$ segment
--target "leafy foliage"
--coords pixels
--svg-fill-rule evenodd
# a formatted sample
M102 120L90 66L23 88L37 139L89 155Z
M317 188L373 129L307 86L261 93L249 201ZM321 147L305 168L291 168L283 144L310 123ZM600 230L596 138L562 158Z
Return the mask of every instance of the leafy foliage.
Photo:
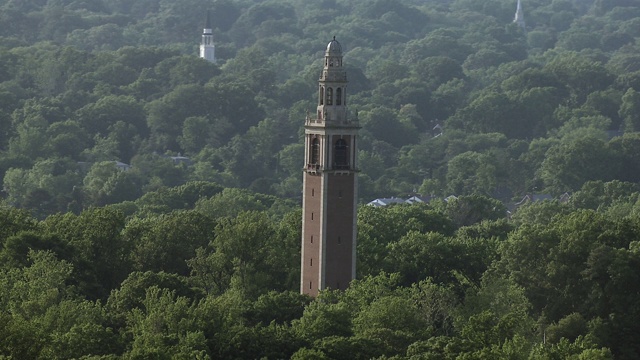
M113 206L87 210L78 215L52 215L41 221L20 210L5 210L0 276L1 355L36 358L67 357L161 357L212 358L263 357L290 358L303 357L332 358L419 357L604 358L635 358L640 351L635 340L638 293L637 284L639 220L637 210L622 217L611 208L637 208L638 191L633 184L595 182L587 184L572 203L543 202L524 205L511 220L497 217L492 199L477 196L457 199L463 204L438 202L377 208L366 206L359 208L359 274L346 291L323 291L315 300L299 293L300 209L281 215L281 209L255 210L214 218L187 207L196 205L198 196L221 195L219 187L199 182L162 191L167 201L155 210L175 205L178 209L171 212L135 212L127 218ZM134 208L153 206L159 195L150 193Z
M526 31L513 24L514 1L388 1L123 0L77 1L0 0L0 173L3 182L0 218L0 357L18 359L113 358L476 359L635 359L640 357L638 318L640 182L638 20L640 6L634 1L600 0L589 1L537 0L524 3ZM348 75L350 112L361 124L358 153L360 201L419 192L447 199L417 206L360 207L358 215L358 277L345 292L324 292L315 300L299 294L301 161L304 114L314 109L322 47L334 34L343 46ZM197 37L205 10L211 10L218 63L212 64L196 57ZM532 193L571 194L569 202L536 202L507 210L503 203Z

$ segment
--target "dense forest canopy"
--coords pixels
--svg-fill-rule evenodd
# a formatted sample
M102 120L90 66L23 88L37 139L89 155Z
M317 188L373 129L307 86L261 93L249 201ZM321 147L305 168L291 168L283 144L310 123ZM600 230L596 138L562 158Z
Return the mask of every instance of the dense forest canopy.
M617 0L579 1L523 1L526 29L514 24L515 2L505 0L479 1L298 1L164 0L126 1L0 1L0 170L6 202L44 215L136 199L148 191L203 180L299 200L301 185L301 126L306 112L314 109L323 45L334 35L343 43L349 79L349 104L353 117L357 112L363 126L359 153L361 201L418 193L437 196L481 194L507 201L535 192L556 195L579 190L585 181L639 181L640 81L636 39L640 32L638 2ZM211 12L218 64L212 64L196 57L206 10ZM132 166L130 171L120 172L106 164L115 160ZM188 158L188 163L173 164L177 155Z
M477 195L423 204L382 207L362 206L358 214L358 277L345 292L324 291L315 300L299 293L301 212L274 197L200 181L148 193L133 204L120 204L37 219L24 210L6 207L0 209L0 340L0 357L28 359L259 359L636 359L640 353L637 337L640 293L640 217L627 211L640 201L638 184L615 182L590 182L567 203L548 201L525 205L510 220L504 218L504 206L497 200ZM123 209L138 208L137 214L126 218Z
M0 0L0 358L25 359L259 359L636 359L640 357L640 243L640 0L522 0L526 28L514 23L515 0L136 0ZM316 300L298 294L304 117L315 106L324 45L334 36L342 43L349 82L348 105L361 124L358 160L361 204L376 198L420 193L437 197L431 203L380 208L362 206L358 213L357 280L344 292L326 291ZM211 12L217 64L196 57L207 10ZM568 202L548 201L521 206L507 218L506 203L532 193L556 195L571 193Z

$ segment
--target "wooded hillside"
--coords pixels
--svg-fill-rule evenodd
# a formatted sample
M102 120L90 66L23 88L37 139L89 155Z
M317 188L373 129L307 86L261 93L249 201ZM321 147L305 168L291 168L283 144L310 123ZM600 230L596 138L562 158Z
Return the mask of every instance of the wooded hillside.
M361 200L418 193L443 196L478 193L508 201L531 192L558 194L578 190L586 180L640 181L637 131L640 126L639 64L635 39L640 33L637 15L640 9L635 1L524 1L526 32L512 22L515 6L511 1L324 1L311 3L302 1L126 1L104 0L100 1L3 1L0 25L0 171L8 204L47 214L136 199L148 191L203 180L293 199L299 198L301 185L301 128L306 112L315 108L317 81L324 44L335 35L344 46L349 79L349 107L363 123L359 153ZM196 58L206 10L212 10L218 66ZM122 173L109 163L117 160L133 167ZM170 156L189 157L177 166Z
M0 0L0 173L3 191L0 206L0 359L636 359L640 357L640 113L640 0L522 0L526 30L513 23L515 0L266 0ZM346 292L325 292L315 300L299 294L301 169L303 164L302 128L307 111L314 111L323 50L333 35L342 43L349 80L348 99L351 113L360 119L359 188L361 203L377 198L417 193L450 199L423 204L358 208L357 279ZM207 9L212 11L217 65L196 57ZM570 192L569 202L545 201L525 205L508 215L504 203L530 193L562 194Z

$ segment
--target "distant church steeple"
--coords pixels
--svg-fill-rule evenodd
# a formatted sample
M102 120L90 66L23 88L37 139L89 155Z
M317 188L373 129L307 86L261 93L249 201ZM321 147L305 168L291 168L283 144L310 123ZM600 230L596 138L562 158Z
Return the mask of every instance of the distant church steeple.
M517 7L515 15L513 22L515 23L524 30L526 29L525 22L524 18L521 4L521 0L517 0Z
M216 62L215 55L215 46L213 42L212 26L211 25L210 11L207 11L206 21L203 32L202 37L200 48L200 57L206 60L214 63Z

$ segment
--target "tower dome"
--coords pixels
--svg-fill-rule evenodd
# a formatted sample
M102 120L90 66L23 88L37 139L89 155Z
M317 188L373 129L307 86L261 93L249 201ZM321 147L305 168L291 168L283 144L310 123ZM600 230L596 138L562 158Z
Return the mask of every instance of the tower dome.
M334 35L332 40L328 43L326 50L326 54L338 55L342 53L342 49L340 43L336 40Z

